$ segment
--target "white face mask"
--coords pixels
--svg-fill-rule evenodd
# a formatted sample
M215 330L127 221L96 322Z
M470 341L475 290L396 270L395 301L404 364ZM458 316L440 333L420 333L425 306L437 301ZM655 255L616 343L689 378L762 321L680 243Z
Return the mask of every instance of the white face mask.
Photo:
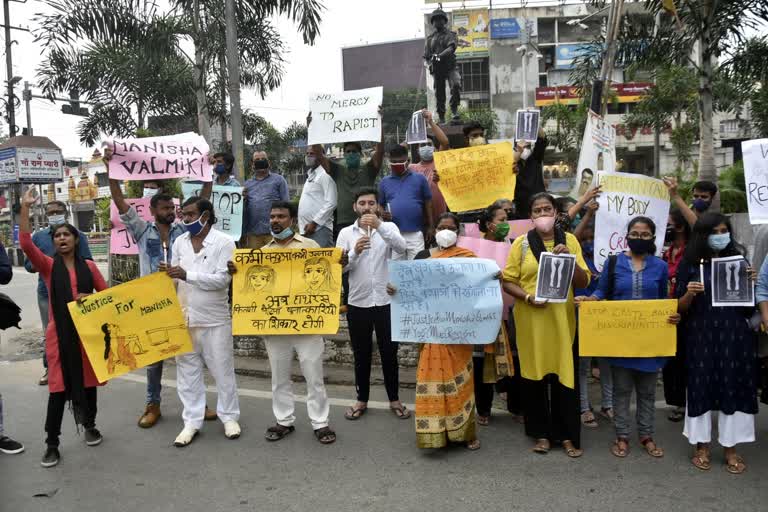
M49 225L53 226L65 223L66 217L64 214L57 214L55 215L49 215L47 218Z
M526 147L527 148L524 148L521 154L521 159L526 160L529 158L532 152L531 149Z
M143 191L143 197L146 198L150 198L156 195L159 191L159 189L144 188Z
M444 229L437 232L435 236L436 243L441 249L445 249L450 247L456 244L457 240L457 235L453 230Z

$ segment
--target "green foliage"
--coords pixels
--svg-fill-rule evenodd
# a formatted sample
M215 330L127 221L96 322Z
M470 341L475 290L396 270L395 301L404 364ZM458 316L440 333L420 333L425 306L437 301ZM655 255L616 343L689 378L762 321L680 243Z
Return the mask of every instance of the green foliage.
M95 201L95 216L96 218L94 222L96 225L109 226L110 224L110 209L111 197L103 197L105 198L100 198ZM126 182L129 183L135 183L133 182Z
M721 209L722 213L742 213L747 212L746 186L745 182L743 162L739 161L730 167L721 172L718 179L718 184L721 203Z
M768 37L764 36L759 38L752 38L746 41L723 65L723 70L730 83L738 84L734 92L734 102L738 105L748 104L756 137L768 137L768 58Z
M550 145L557 148L565 154L565 159L572 169L576 167L586 124L588 108L586 103L582 102L576 108L566 105L557 103L542 108L542 121L555 120L555 128L547 131L547 137Z
M498 124L499 122L497 114L490 108L474 109L465 109L460 107L458 113L463 123L478 122L485 128L485 135L487 139L495 138L498 134Z
M413 88L406 88L395 90L385 90L383 97L382 113L384 132L386 141L392 143L399 143L404 140L407 127L411 119L412 113L426 107L427 103L427 98L426 91ZM401 140L396 141L398 132Z

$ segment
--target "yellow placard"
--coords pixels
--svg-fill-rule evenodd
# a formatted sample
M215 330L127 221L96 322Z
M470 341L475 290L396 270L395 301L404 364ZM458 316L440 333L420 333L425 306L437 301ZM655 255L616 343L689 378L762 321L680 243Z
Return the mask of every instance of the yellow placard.
M669 316L677 312L677 301L672 299L661 300L609 301L582 302L579 308L579 356L616 357L649 357L674 356L676 352L676 327L668 322Z
M292 249L236 250L234 260L237 271L233 278L233 335L276 335L335 334L339 327L339 309L341 294L342 271L340 262L342 249Z
M516 179L512 144L508 142L498 143L446 151L435 152L434 157L435 166L439 174L438 185L451 211L459 212L486 208L500 197L514 198Z
M172 279L163 273L154 273L86 297L79 303L75 301L69 303L68 307L78 333L97 378L101 382L180 354L192 351L191 341Z

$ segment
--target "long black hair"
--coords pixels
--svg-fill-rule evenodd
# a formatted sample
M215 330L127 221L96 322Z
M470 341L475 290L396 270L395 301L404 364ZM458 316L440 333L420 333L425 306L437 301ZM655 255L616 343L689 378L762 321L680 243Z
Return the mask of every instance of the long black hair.
M645 216L636 216L629 221L627 228L627 235L636 224L643 224L647 225L655 239L656 233L656 225L654 221L650 218ZM655 255L657 247L654 242L650 255Z
M686 244L691 238L692 231L690 225L683 215L679 209L673 209L668 213L675 225L682 226L685 240Z
M731 236L731 241L727 247L718 254L722 257L729 256L742 255L746 254L744 247L739 244L734 238L732 226L728 217L720 213L712 212L707 212L700 217L693 227L691 237L687 246L684 258L692 265L698 264L702 260L709 260L714 256L714 252L710 247L708 241L709 235L713 234L714 228L721 224L725 224Z
M478 219L479 229L481 232L485 233L488 231L487 224L492 221L497 211L503 209L497 200L484 210L481 213ZM505 213L505 219L506 217L506 211Z

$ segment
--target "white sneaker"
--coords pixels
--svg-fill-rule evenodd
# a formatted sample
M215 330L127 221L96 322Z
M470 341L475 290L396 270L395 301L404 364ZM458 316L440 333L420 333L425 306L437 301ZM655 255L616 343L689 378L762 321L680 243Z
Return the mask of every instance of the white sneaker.
M198 433L198 430L190 427L185 426L184 428L177 437L174 442L174 446L179 447L184 447L190 444Z
M241 433L241 428L237 421L232 420L224 422L225 436L229 439L236 439L240 437Z

